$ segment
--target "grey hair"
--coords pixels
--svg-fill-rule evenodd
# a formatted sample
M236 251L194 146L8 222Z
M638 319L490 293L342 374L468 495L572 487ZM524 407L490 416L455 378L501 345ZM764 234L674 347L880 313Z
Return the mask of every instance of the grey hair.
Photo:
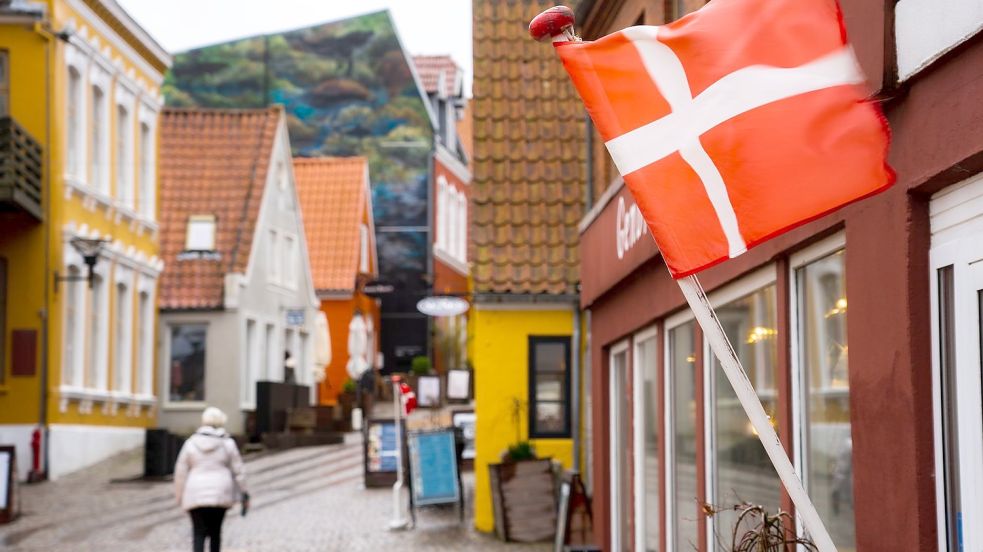
M227 416L219 409L215 407L208 407L203 411L201 419L202 425L218 428L223 428L227 420Z

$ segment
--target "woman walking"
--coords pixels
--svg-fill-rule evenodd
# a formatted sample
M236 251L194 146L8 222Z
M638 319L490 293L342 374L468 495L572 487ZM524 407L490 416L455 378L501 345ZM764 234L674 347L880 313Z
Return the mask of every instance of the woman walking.
M235 504L237 494L242 494L243 508L247 508L248 496L246 492L244 466L235 441L223 430L227 416L218 408L207 407L202 415L202 426L184 444L176 461L174 478L176 499L181 507L190 514L193 526L193 552L204 552L204 539L209 538L211 552L219 552L221 548L221 528L226 511Z

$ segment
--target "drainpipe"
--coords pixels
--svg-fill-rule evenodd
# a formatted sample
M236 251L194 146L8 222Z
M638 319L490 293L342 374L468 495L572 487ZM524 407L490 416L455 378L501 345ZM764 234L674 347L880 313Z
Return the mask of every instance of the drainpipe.
M581 312L579 305L575 303L573 321L573 351L571 368L573 376L571 399L572 409L573 460L572 467L573 471L579 473L581 469L581 430L580 426L581 412L580 404L581 400Z

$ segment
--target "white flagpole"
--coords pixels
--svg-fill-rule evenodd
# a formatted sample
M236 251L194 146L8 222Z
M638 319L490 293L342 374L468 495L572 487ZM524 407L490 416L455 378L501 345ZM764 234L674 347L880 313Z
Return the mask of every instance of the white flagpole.
M796 513L802 521L804 527L820 552L835 552L836 548L830 536L785 451L736 353L728 339L697 277L693 275L676 280L695 316L712 351L719 361L738 398L790 497L795 506Z
M397 479L393 486L393 517L389 525L390 530L400 530L405 529L408 525L408 520L403 516L402 499L402 490L404 483L402 452L402 416L403 410L401 392L399 386L399 376L392 376L394 417L396 436Z

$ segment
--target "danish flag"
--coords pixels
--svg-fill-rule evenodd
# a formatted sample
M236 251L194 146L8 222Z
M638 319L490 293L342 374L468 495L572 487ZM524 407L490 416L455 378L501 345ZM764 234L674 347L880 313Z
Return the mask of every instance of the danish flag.
M864 77L846 37L841 13L835 0L713 0L701 9L666 26L635 26L591 42L553 41L558 52L627 186L633 195L674 278L689 275L740 254L767 239L892 186L895 177L886 160L890 132L878 107L865 99Z

